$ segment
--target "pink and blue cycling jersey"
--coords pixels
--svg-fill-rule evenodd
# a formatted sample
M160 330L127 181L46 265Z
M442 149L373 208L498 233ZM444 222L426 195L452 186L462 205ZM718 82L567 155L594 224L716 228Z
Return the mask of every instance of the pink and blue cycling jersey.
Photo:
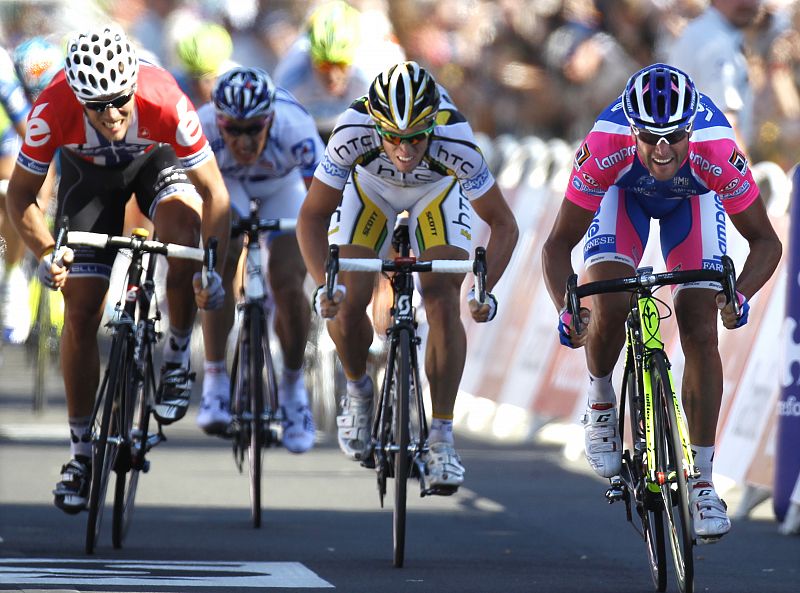
M698 110L690 137L688 155L673 178L666 181L655 180L637 156L635 138L623 111L621 99L612 104L600 115L576 154L565 198L581 207L596 213L584 242L584 259L588 265L602 261L621 261L634 267L638 265L649 233L650 219L660 219L662 250L668 269L718 267L719 259L726 249L725 214L741 213L759 197L759 190L748 167L747 159L736 144L732 128L722 113L709 98L701 95Z

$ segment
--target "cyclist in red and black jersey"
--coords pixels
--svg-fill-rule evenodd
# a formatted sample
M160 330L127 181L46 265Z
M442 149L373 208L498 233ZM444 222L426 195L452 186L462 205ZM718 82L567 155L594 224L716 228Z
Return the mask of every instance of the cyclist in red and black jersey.
M62 479L54 490L56 506L71 514L85 507L91 473L91 440L89 423L99 379L98 334L114 253L88 248L53 253L54 241L35 200L57 148L61 167L57 215L69 217L71 229L116 234L122 232L125 203L134 193L140 209L153 222L156 234L164 242L195 246L213 235L219 239L219 259L224 262L230 225L228 193L194 107L165 70L137 59L135 48L117 24L77 34L68 44L65 68L41 94L28 116L27 133L7 190L11 217L26 245L40 258L39 277L46 286L63 289L66 307L61 353L71 437L72 459L62 468ZM218 308L224 296L219 274L213 273L207 287L202 290L196 265L177 260L168 262L167 293L170 325L164 349L164 361L155 414L160 423L169 424L185 415L191 388L188 346L197 303L202 308ZM72 260L70 269L62 264Z

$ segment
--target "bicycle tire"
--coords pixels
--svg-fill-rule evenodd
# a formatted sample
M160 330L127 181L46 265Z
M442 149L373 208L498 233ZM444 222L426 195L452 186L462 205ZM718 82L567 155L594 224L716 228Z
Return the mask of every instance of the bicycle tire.
M155 389L155 379L152 360L151 344L146 337L146 344L142 345L141 355L144 361L142 376L132 375L137 372L135 365L128 366L129 382L124 383L130 386L126 400L126 408L122 422L123 429L120 434L125 435L124 454L126 458L123 464L117 463L116 471L117 475L115 491L112 527L112 542L115 548L121 548L130 526L140 474L145 468L145 457L148 445L148 432L150 409L150 402Z
M249 438L243 424L242 419L249 408L249 402L247 394L246 363L242 366L239 361L246 357L246 333L242 327L239 332L234 352L231 370L231 401L232 423L233 431L231 435L234 459L237 469L242 473L245 452Z
M401 331L399 335L399 359L395 367L395 380L394 425L393 429L395 445L394 456L394 472L395 488L393 522L393 565L399 568L403 566L406 528L407 487L410 468L409 445L409 410L411 366L410 337L408 331Z
M264 364L264 351L263 347L264 331L264 312L260 306L251 306L249 314L248 336L249 342L248 379L250 386L250 411L251 415L249 455L251 506L251 516L254 528L259 528L261 524L261 488L262 454L265 442L263 417L264 405L264 382L263 378Z
M114 407L123 377L120 367L126 357L127 349L127 335L123 333L113 337L111 351L101 394L102 408L101 420L92 443L93 454L92 467L92 476L88 508L89 512L85 542L85 550L88 555L93 553L99 536L109 477L116 459L117 446L109 437L116 433Z
M35 343L35 353L36 359L34 369L33 407L34 413L42 413L44 409L45 393L46 387L45 383L47 366L49 360L50 318L48 290L41 286L39 286L36 310L37 318L32 332Z
M665 592L667 583L667 565L663 515L660 500L654 500L652 494L647 487L647 472L644 461L634 450L631 470L634 483L636 511L640 521L648 557L648 564L654 587L659 592ZM642 397L639 393L637 376L632 368L626 368L627 395L629 406L629 421L632 443L643 442L644 436L641 405Z
M673 562L680 591L684 593L693 593L693 528L689 509L688 486L688 479L683 466L683 449L669 373L665 355L660 352L654 352L651 361L651 373L654 401L656 448L658 469L665 478L660 486L664 509L664 515L673 558Z

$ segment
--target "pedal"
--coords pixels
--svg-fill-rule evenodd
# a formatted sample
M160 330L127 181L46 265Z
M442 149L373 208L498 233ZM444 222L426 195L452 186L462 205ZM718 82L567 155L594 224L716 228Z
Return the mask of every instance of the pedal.
M609 478L610 485L605 494L605 496L609 504L623 500L625 495L625 486L619 475Z
M421 497L433 495L440 496L450 496L454 494L458 491L459 487L457 486L445 486L441 485L439 486L435 486L428 488L421 488Z
M724 534L717 536L695 536L695 541L696 545L708 545L713 544L717 542L722 538Z

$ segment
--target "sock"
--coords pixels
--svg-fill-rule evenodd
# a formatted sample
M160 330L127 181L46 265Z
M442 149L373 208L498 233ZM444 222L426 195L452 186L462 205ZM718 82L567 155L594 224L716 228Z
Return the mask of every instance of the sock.
M229 397L230 383L225 360L219 361L204 361L203 397L208 398L221 395L227 400Z
M701 475L700 477L703 481L712 482L712 476L713 460L715 448L714 446L708 446L704 447L692 445L691 447L693 454L695 466Z
M304 369L301 365L301 369L289 369L285 367L282 372L282 378L278 390L279 405L284 405L298 407L309 405L308 398L308 394L304 386Z
M190 343L192 330L185 331L176 329L171 324L166 336L163 353L163 360L164 364L169 364L188 367L190 358Z
M90 424L91 417L79 417L77 418L69 417L70 437L70 450L73 458L81 457L81 461L85 461L91 459L92 451Z
M284 367L282 374L282 383L286 385L292 385L296 383L304 378L304 368L302 365L300 368L295 370Z
M588 402L590 406L594 404L609 404L616 405L616 397L612 383L612 373L601 377L596 377L589 372Z
M367 374L366 374L355 381L348 379L347 382L347 392L349 396L359 399L364 399L373 396L373 385L371 377Z
M430 428L428 439L429 444L444 442L451 444L454 444L453 429L453 418L449 417L445 418L433 417Z

